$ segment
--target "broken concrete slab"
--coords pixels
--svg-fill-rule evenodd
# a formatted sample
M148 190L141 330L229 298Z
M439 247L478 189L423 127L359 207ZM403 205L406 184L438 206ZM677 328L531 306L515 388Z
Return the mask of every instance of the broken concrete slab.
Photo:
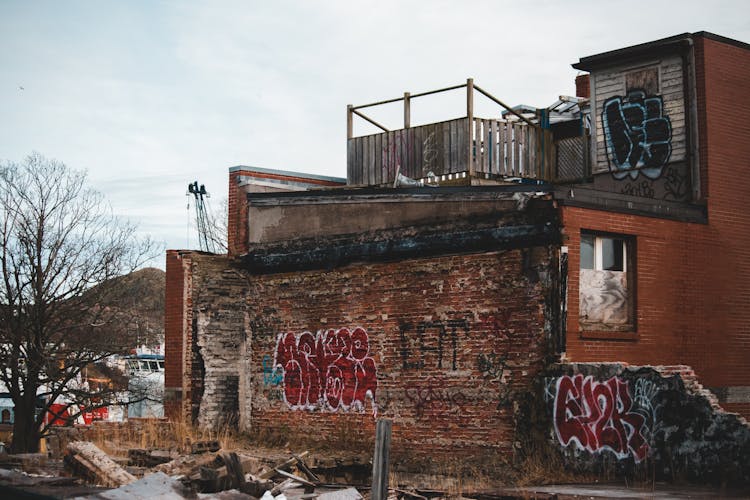
M76 500L92 500L96 499L117 500L140 500L153 499L157 498L161 500L181 500L185 498L195 497L195 495L190 489L185 487L179 479L168 476L160 471L146 476L140 480L124 485L118 488L102 492L92 496L80 497Z
M323 493L318 496L318 500L362 500L363 497L356 488L351 487L345 489L329 492Z

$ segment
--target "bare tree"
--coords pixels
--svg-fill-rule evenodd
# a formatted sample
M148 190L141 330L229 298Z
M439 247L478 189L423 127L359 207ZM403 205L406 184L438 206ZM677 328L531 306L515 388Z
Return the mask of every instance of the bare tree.
M70 169L62 163L33 154L20 163L0 164L0 323L0 380L6 386L15 407L12 453L38 451L39 439L47 430L48 410L51 404L61 399L69 403L72 418L82 411L107 405L118 389L110 384L90 385L81 377L83 371L114 353L122 353L127 347L116 314L111 313L110 299L123 291L114 286L100 286L116 277L132 271L158 250L149 239L137 239L135 226L114 216L101 194L86 186L86 173Z
M219 204L208 206L208 223L210 227L209 236L217 252L225 253L228 252L228 242L227 238L228 232L228 199L224 197L219 200Z

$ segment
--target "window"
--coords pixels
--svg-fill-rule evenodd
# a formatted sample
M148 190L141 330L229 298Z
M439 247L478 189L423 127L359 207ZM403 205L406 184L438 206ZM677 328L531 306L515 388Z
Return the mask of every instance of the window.
M634 239L628 236L582 232L580 248L579 303L579 322L582 330L617 331L635 331L634 282Z

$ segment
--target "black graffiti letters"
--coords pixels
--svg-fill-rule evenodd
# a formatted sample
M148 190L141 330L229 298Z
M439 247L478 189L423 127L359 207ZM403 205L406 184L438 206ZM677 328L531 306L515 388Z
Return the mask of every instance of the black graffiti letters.
M400 326L400 347L403 369L420 369L425 367L427 358L435 356L437 368L449 368L453 370L457 370L457 343L459 330L468 335L468 323L466 319L456 319L445 321L424 321L416 324L403 322ZM437 342L430 341L437 336Z
M651 180L661 176L662 169L669 159L671 152L671 138L672 134L670 118L663 116L663 99L659 96L647 96L644 90L630 90L626 97L617 96L607 99L603 104L602 120L611 172L616 179L622 179L628 176L632 179L636 179L640 173Z

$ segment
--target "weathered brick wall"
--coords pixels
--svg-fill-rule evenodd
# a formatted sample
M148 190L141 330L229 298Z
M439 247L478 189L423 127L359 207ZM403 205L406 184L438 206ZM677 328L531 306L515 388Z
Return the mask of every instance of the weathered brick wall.
M570 247L568 301L567 356L574 361L622 361L635 364L687 364L693 367L704 385L727 394L722 400L723 407L750 417L750 371L746 362L750 357L750 260L747 249L750 245L750 228L743 210L744 194L750 190L750 178L738 171L738 166L747 164L750 157L750 125L741 111L750 109L750 95L746 90L750 81L750 50L699 37L696 42L698 106L700 126L701 191L707 197L708 225L696 224L572 207L563 207L562 214L566 245ZM578 282L580 229L619 233L636 236L636 287L637 331L630 335L597 335L581 333L578 321Z
M523 251L519 250L409 260L374 264L355 264L331 270L250 276L247 305L252 346L252 426L255 430L285 432L322 439L343 434L354 443L373 438L375 417L393 418L393 453L409 452L443 458L488 452L511 454L514 425L514 394L530 390L530 382L543 366L548 340L547 294L554 279L555 251L546 247Z
M240 414L238 395L245 387L241 377L243 356L246 349L245 309L243 300L246 295L247 282L242 272L232 266L232 260L226 256L196 255L192 258L193 315L192 338L194 356L191 385L201 396L194 399L193 417L200 426L218 428L225 424L237 425Z

